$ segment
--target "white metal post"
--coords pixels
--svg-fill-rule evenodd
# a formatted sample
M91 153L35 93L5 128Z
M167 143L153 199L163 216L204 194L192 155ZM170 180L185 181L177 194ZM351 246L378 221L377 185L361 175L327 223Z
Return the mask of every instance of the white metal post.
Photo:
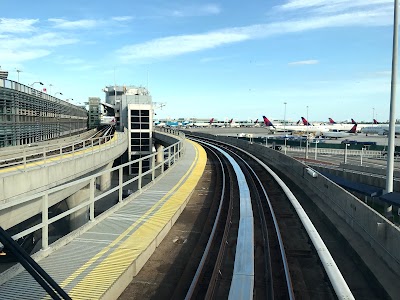
M142 159L140 159L139 162L138 178L138 190L141 190L142 188Z
M391 89L390 108L389 126L388 143L387 159L386 182L386 186L385 193L393 192L394 168L395 133L395 124L396 118L395 113L396 103L396 91L397 71L398 49L398 0L394 0L394 15L393 38L392 65Z
M171 164L171 146L168 150L168 168L170 168Z
M43 195L42 206L42 226L43 224L42 231L42 250L46 250L48 247L48 202L48 192L46 191L47 192Z
M152 159L152 181L154 181L155 177L155 164L156 166L155 159L155 155L154 153L151 159Z
M347 162L347 147L350 145L346 143L345 145L344 158L344 164L348 163Z
M119 202L122 202L123 198L123 167L120 167L119 170Z
M94 177L90 179L89 194L90 198L89 213L89 217L90 221L93 221L95 217L94 214L94 206L95 188L95 177Z
M318 142L319 141L315 140L315 160L317 160L317 146Z

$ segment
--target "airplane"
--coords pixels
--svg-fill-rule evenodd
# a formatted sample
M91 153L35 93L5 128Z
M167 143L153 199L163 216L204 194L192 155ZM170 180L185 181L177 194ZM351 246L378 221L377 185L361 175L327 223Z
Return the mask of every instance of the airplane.
M215 118L211 118L209 122L200 122L188 123L187 126L194 127L210 127L215 125L213 125L214 119ZM221 125L216 125L219 126Z
M373 119L373 124L380 124L380 122L379 122L375 119Z
M229 123L228 127L241 127L241 124L240 123L236 123L233 118L229 120L228 125Z
M255 121L253 126L256 127L260 127L260 124L258 122L258 117Z
M278 125L274 126L270 120L264 116L263 117L264 123L266 127L268 127L271 132L306 132L318 134L329 131L327 127L319 125L318 126L314 126L309 123L306 119L302 117L303 123L304 124L310 124L308 125L284 125L286 126Z
M366 134L366 136L369 134L388 135L389 133L389 125L387 124L388 125L383 125L371 126L365 127L361 129L361 132ZM400 133L400 125L395 125L395 135L399 135Z
M356 132L357 124L354 124L352 128L348 131L331 131L323 132L322 135L324 137L332 138L339 139L337 138L347 137L352 135L356 135Z

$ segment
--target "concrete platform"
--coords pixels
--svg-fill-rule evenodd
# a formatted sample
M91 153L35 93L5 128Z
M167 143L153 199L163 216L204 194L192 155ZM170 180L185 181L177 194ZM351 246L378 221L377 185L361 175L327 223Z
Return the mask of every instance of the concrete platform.
M143 192L137 196L133 195L125 199L123 205L115 212L103 214L100 221L89 229L80 233L74 232L77 236L72 241L56 250L38 261L45 270L73 299L116 299L142 267L171 228L185 207L188 200L204 170L207 158L204 149L199 145L186 139L185 144L186 149L183 155L176 164L151 184L143 188ZM1 274L2 278L10 278L0 286L0 299L38 299L47 298L46 293L22 267L17 266ZM45 256L42 252L39 256Z

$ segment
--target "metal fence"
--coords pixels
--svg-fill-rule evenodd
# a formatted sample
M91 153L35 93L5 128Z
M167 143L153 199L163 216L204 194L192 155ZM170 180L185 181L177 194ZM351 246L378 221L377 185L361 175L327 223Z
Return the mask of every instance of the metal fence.
M73 181L27 197L19 199L16 201L0 204L0 210L7 209L18 206L21 206L30 202L40 200L42 209L41 214L41 219L39 223L13 235L14 240L18 239L41 229L42 240L41 249L45 250L49 248L49 225L61 219L71 215L84 208L88 208L89 214L88 222L95 220L95 203L100 200L113 193L117 193L117 201L120 205L124 203L123 190L136 181L137 189L136 193L141 193L144 186L143 181L144 177L153 182L158 176L163 175L166 170L172 167L175 163L184 153L184 134L173 130L161 130L168 133L176 135L180 137L179 141L163 149L162 160L157 162L156 158L158 154L157 152L141 158L86 177L78 180ZM83 184L89 188L89 197L78 205L52 217L49 217L49 195L74 186L82 185ZM118 176L118 184L105 191L100 194L96 187L96 179L104 175L115 174ZM130 164L139 163L139 173L124 179L124 169L130 168ZM152 163L149 170L142 172L142 162L149 159ZM103 146L109 147L108 143L112 144L111 140Z

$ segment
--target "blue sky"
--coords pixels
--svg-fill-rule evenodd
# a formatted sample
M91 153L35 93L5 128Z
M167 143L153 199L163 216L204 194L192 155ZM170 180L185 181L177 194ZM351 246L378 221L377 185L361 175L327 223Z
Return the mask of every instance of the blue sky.
M87 101L88 96L97 96L104 99L103 86L114 84L114 71L116 84L148 86L154 101L167 104L161 109L157 109L157 117L164 118L190 117L244 120L260 118L264 114L273 119L283 119L286 101L286 118L296 120L308 114L310 120L327 120L329 116L338 121L353 118L357 120L371 121L373 115L382 122L389 117L393 8L393 0L293 0L249 1L222 1L216 2L172 0L124 1L49 1L23 1L17 5L11 1L2 1L0 19L0 66L10 72L9 79L17 81L17 69L22 70L19 81L27 85L41 80L51 93L62 92L64 99L73 98L75 103Z

